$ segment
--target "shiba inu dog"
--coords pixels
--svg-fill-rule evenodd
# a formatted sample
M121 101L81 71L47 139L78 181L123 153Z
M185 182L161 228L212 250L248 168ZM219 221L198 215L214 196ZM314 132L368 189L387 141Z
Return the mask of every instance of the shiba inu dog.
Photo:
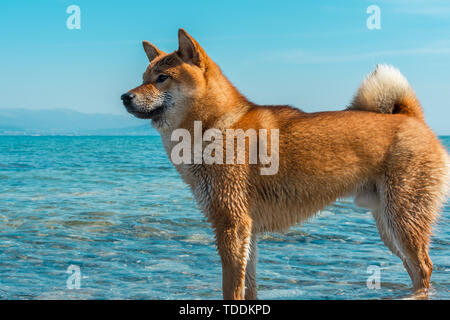
M181 28L178 35L179 48L171 53L165 53L147 41L142 42L150 63L143 76L143 84L122 95L123 103L129 112L139 118L152 120L152 124L160 134L169 158L177 142L171 137L174 130L182 128L194 135L194 122L201 121L203 131L212 128L225 136L227 129L279 130L279 139L276 151L280 167L274 175L263 175L259 170L267 164L235 163L230 164L182 163L177 162L175 166L184 181L190 186L199 206L214 229L223 272L223 298L228 299L257 299L257 289L255 273L257 254L257 234L266 231L282 231L313 216L317 212L342 197L354 196L356 205L372 210L382 242L401 259L412 281L414 290L425 290L429 287L432 265L428 252L432 225L447 194L449 159L446 151L425 122L422 109L407 81L398 70L390 66L380 65L364 81L346 111L306 113L289 106L261 106L248 101L229 81L201 46ZM222 152L228 152L224 145Z

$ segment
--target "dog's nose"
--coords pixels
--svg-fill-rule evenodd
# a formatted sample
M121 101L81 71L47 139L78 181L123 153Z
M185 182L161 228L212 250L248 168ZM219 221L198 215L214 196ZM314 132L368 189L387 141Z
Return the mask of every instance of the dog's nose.
M124 103L128 103L132 101L135 97L135 94L130 92L128 92L124 94L121 97L121 98Z

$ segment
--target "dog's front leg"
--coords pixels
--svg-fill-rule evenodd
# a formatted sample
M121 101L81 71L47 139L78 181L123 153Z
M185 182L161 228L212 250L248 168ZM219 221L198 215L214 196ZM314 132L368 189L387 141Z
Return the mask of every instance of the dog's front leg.
M258 299L257 296L256 268L257 260L257 237L255 232L253 232L251 237L251 241L249 247L248 259L247 262L245 280L245 300L254 300Z
M244 216L237 218L231 218L225 214L217 217L213 223L215 228L217 245L222 264L222 278L223 298L226 300L240 300L245 298L245 276L250 244L251 232L251 218Z

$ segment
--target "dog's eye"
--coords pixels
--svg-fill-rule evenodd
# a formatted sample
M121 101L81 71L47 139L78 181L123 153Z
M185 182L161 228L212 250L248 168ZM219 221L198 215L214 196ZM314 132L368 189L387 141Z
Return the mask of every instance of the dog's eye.
M161 83L165 81L170 77L166 76L168 75L160 74L156 80L157 83Z

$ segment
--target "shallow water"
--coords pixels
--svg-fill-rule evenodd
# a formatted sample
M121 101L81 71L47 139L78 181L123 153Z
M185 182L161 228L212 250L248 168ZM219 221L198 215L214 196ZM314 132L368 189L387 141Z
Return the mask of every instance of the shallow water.
M196 206L193 197L165 155L159 137L0 137L0 299L221 299L221 274L220 261L214 245L212 230ZM295 227L285 234L267 234L260 236L257 273L260 299L404 299L410 295L410 280L399 259L390 253L380 240L372 216L366 210L356 208L349 199L329 207L304 225ZM434 264L430 299L450 299L450 207L447 203L435 231L430 254ZM380 267L381 285L380 289L369 289L365 283L370 275L366 270L371 266ZM73 276L66 272L71 264L80 267L80 289L73 289ZM450 138L442 138L449 148Z

